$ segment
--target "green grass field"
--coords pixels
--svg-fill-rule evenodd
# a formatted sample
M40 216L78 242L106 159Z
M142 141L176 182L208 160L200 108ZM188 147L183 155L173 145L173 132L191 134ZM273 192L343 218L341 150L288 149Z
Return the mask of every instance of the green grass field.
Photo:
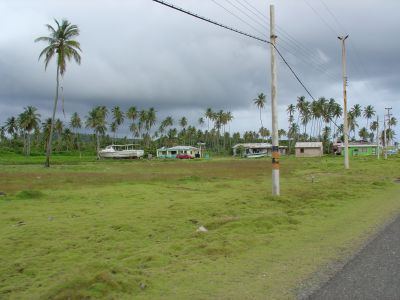
M290 299L295 297L299 287L311 275L328 264L351 253L382 224L400 211L400 157L391 157L388 161L365 158L351 159L351 170L344 171L341 157L330 157L303 159L283 158L281 168L281 197L271 197L271 171L270 160L219 159L204 161L96 161L89 157L54 157L55 164L49 169L42 168L43 157L25 158L9 154L0 156L0 189L7 196L0 196L0 299ZM209 232L195 232L201 224L207 228Z

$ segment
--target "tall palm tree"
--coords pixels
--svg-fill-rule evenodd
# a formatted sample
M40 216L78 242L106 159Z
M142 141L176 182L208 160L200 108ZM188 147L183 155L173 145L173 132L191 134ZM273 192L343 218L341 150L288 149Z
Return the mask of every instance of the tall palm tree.
M24 112L19 115L19 126L24 132L24 145L25 153L26 155L30 155L30 137L32 130L38 127L40 122L40 115L41 114L37 113L37 108L36 108L32 106L29 106L25 108Z
M56 132L57 136L57 150L60 151L62 144L62 133L64 129L64 125L62 121L59 119L58 118L55 122L54 127L54 131Z
M257 97L257 98L253 100L254 104L258 107L260 113L260 117L261 127L263 127L262 117L261 113L263 108L265 107L266 99L266 95L265 95L262 93L260 93Z
M369 128L369 119L370 119L375 115L375 111L373 106L371 105L369 105L365 107L363 113L363 117L365 117L367 121L366 129L367 128Z
M204 125L205 122L203 117L200 117L198 120L198 124L199 124L201 128L203 124Z
M100 141L100 135L104 135L106 131L107 127L106 126L106 119L108 112L107 108L104 106L98 106L88 112L89 113L86 120L86 126L87 128L91 128L94 130L96 138L96 146L97 156L99 159Z
M79 26L73 25L64 19L61 23L56 20L54 20L57 26L56 28L48 24L46 26L50 33L49 36L43 36L35 39L35 42L43 41L49 44L42 51L39 56L39 61L44 55L45 68L46 70L49 63L54 56L56 56L57 71L56 78L56 93L55 97L49 138L46 153L46 158L45 167L50 167L50 159L52 143L52 134L53 132L55 115L57 107L59 91L59 76L63 77L66 71L66 60L74 59L77 64L81 64L81 57L78 51L81 51L80 43L72 38L79 36Z
M388 125L391 126L396 126L397 124L397 119L395 117L391 117L388 122Z
M362 140L367 140L369 136L369 133L366 127L364 127L360 129L359 133L358 133Z
M70 123L70 127L71 127L74 133L74 138L76 141L76 145L77 145L80 157L81 157L81 153L80 146L78 128L79 130L82 126L81 118L80 117L77 112L74 112L71 117Z
M207 108L205 114L206 120L207 118L208 126L207 124L208 128L206 129L210 130L210 128L209 123L211 119L212 121L213 113L213 112L211 108Z
M7 134L11 135L15 140L16 136L18 129L18 125L17 120L14 116L7 118L5 125L5 129L7 133Z
M138 112L135 106L131 106L126 113L126 117L130 120L131 120L131 124L130 124L129 128L132 133L132 142L133 142L135 134L136 130L137 132L137 127L135 124L135 120L136 120L138 116Z
M52 120L51 118L47 118L42 124L43 137L44 141L44 146L46 150L50 137L50 132L52 124Z
M119 126L123 124L124 118L124 114L121 110L119 106L114 106L111 111L112 113L112 124L111 128L114 135L113 137L115 143L116 134L119 127Z

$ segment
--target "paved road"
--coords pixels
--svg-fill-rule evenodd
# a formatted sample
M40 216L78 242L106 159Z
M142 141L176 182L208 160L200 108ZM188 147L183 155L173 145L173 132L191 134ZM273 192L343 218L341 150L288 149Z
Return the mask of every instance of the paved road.
M400 216L398 216L393 223L390 224L380 233L362 250L350 261L330 280L319 290L307 298L311 300L318 299L322 299L326 300L333 299L337 300L352 299L358 299L363 300L374 299L385 300L400 299Z

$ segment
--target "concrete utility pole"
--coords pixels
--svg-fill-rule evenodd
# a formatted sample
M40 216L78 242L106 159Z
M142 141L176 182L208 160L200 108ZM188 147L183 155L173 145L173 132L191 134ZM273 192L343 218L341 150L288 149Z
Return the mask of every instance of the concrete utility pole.
M377 128L376 132L377 138L377 157L379 161L380 158L380 144L379 140L380 142L379 133L379 115L377 115Z
M385 152L385 159L387 159L388 143L387 139L386 126L386 120L388 123L388 127L390 130L390 116L391 118L390 110L393 108L389 107L384 109L388 110L387 111L387 115L384 116L384 134Z
M384 115L384 149L383 147L384 154L384 158L386 161L387 157L387 147L386 132L386 115Z
M272 196L280 196L280 176L279 172L280 167L279 162L280 155L279 150L278 121L278 116L277 109L278 111L277 98L277 80L276 65L275 52L276 40L277 36L275 34L275 17L274 6L270 4L270 34L271 56L271 91L272 131Z
M345 143L344 152L344 163L345 169L349 169L349 160L348 139L348 127L347 106L347 93L346 88L347 84L346 67L346 56L345 41L348 37L348 35L339 37L338 38L342 43L342 67L343 87L343 91L344 105L343 109L344 113L344 119L343 123L344 127L344 145Z

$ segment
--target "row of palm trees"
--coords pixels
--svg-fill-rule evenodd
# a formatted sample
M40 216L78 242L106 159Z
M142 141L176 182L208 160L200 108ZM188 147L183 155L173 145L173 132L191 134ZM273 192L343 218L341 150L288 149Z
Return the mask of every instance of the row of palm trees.
M233 119L232 113L221 110L217 111L207 108L202 116L197 120L197 124L189 125L188 119L184 116L176 120L170 115L158 122L156 110L152 107L148 109L139 110L133 105L124 112L118 105L110 109L105 106L96 106L82 119L77 112L73 113L67 126L59 119L55 119L52 132L52 119L48 118L41 123L40 115L35 107L31 106L26 107L17 117L10 117L0 129L2 141L14 142L19 139L23 141L23 153L29 155L31 151L31 140L33 136L36 148L41 149L47 145L53 140L51 148L60 151L77 149L81 154L81 148L90 149L91 140L87 138L81 139L79 135L87 135L87 130L81 131L85 128L93 130L96 153L104 143L115 143L122 140L118 132L122 127L128 128L131 134L129 142L141 144L149 152L159 146L171 146L179 144L195 145L199 142L205 143L207 148L211 151L225 153L229 152L232 144L240 142L256 142L270 140L271 132L263 126L261 113L265 105L265 95L260 93L254 102L260 110L260 118L261 126L258 131L247 131L242 134L238 132L231 134L229 126ZM288 130L279 129L279 138L288 137L290 147L296 141L324 141L328 150L333 141L343 139L343 125L339 122L342 117L342 107L333 99L320 98L314 101L308 101L303 97L299 97L296 104L290 104L287 108L289 126ZM370 105L363 108L357 104L350 109L349 116L349 128L355 140L356 128L359 128L360 118L364 116L366 125L359 130L358 134L361 139L373 141L378 138L375 134L379 125L376 120L372 121L376 113L374 107ZM392 116L388 123L387 140L393 139L394 135L393 127L397 125L397 120ZM128 142L128 138L124 137L123 141Z
M342 120L343 108L333 98L327 99L323 97L312 101L307 101L303 95L302 97L298 97L296 104L290 104L287 108L289 126L288 135L290 138L294 138L302 140L317 140L321 141L327 138L332 140L341 139L344 134ZM376 112L374 107L371 104L364 107L356 103L348 112L348 125L349 135L353 140L357 140L356 133L363 140L368 140L372 142L378 137L376 134L379 127L378 121L374 119ZM397 121L395 117L391 117L387 124L392 127L397 126ZM393 139L394 135L394 131L388 128L388 135L389 139ZM360 118L365 118L365 126L360 127Z
M51 149L62 150L76 149L81 152L82 143L86 143L83 148L87 149L87 138L84 142L78 137L88 131L81 132L83 128L93 130L95 144L97 153L103 142L110 142L115 143L120 140L118 131L121 127L128 128L131 134L131 142L140 144L147 149L154 148L154 143L172 145L179 143L193 145L204 141L212 151L226 151L232 143L230 135L225 129L233 119L232 113L221 110L214 112L210 107L205 111L204 116L200 117L197 122L198 129L195 125L189 125L188 119L184 116L175 121L173 117L169 116L158 122L155 108L140 110L131 105L125 113L118 105L110 109L105 106L97 106L90 110L83 120L77 112L73 113L67 126L59 119L55 119L53 128L52 127L53 120L49 118L41 122L37 108L28 105L17 117L9 117L4 125L0 127L1 140L10 142L23 139L23 153L29 156L31 147L31 139L33 135L37 148L46 147L52 141ZM207 119L207 130L202 131ZM241 138L240 134L235 137ZM129 141L125 136L124 140Z

